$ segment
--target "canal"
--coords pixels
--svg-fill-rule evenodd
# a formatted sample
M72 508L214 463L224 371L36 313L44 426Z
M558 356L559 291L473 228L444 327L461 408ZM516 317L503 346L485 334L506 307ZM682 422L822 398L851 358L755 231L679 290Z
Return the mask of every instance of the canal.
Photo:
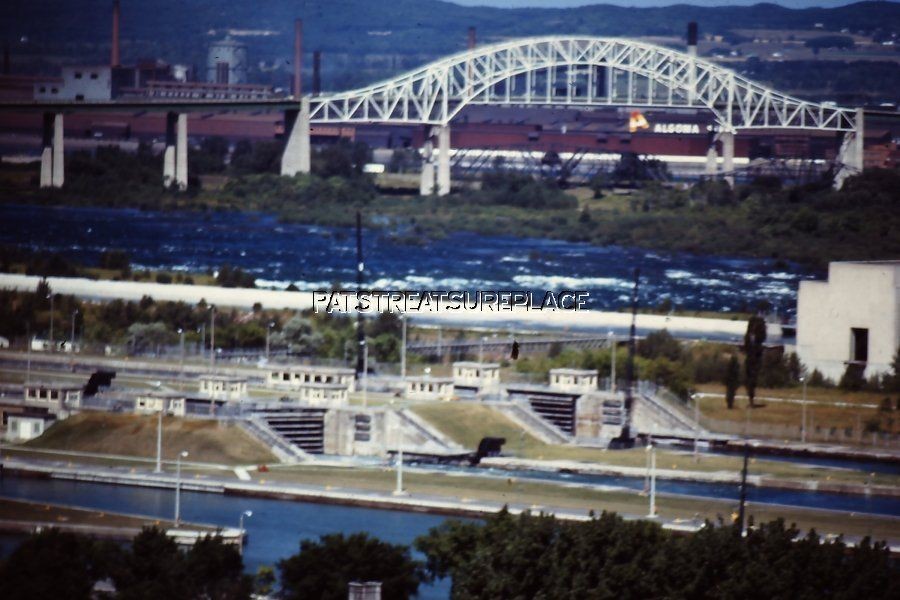
M366 532L386 542L411 545L415 538L444 522L446 517L427 514L246 497L194 492L182 492L182 518L187 521L237 528L240 513L249 509L254 514L243 523L249 535L244 550L244 561L247 572L254 573L261 565L273 565L298 551L301 539L316 539L323 534ZM6 476L0 482L0 497L21 499L171 519L173 512L173 491L169 490L68 481L24 478ZM426 600L449 598L450 580L443 580L420 588L419 598ZM21 538L16 536L0 536L0 557L11 551Z

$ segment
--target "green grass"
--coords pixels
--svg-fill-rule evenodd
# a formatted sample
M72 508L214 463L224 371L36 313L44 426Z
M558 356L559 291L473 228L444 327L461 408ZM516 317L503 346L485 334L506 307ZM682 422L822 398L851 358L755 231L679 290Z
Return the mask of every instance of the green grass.
M156 437L157 417L150 416L123 415L85 412L55 423L40 437L25 443L26 447L35 448L152 458L156 457ZM232 425L224 426L214 420L189 419L166 417L163 421L163 459L174 460L181 451L189 451L189 461L229 464L255 464L273 462L275 458L266 447L239 428Z
M438 428L441 432L465 447L475 449L482 437L493 436L506 438L505 454L540 460L568 460L603 465L643 468L647 462L644 448L625 450L611 450L564 445L549 445L526 433L504 415L490 407L471 403L433 403L414 405L412 410ZM855 471L805 467L784 462L752 459L751 474L808 481L827 481L853 483L864 483L870 479L870 474ZM690 452L659 450L656 454L659 468L688 472L740 472L742 459L738 456L702 455L696 462ZM878 475L875 483L887 485L900 485L900 476Z

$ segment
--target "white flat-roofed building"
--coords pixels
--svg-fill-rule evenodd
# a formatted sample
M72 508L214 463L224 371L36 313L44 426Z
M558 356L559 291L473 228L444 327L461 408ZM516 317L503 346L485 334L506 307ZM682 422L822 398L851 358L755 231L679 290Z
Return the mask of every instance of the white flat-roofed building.
M496 363L488 363L459 361L452 364L453 374L453 383L456 388L474 388L476 393L481 394L499 391L500 379L500 365Z
M865 377L892 371L891 364L900 344L900 260L862 262L833 262L829 264L827 281L802 281L799 288L797 314L797 353L801 361L810 372L815 369L837 382L850 365L858 365Z
M186 398L184 394L180 394L176 392L150 392L136 397L134 410L136 414L156 414L160 412L173 416L182 417L186 416Z
M11 413L7 415L7 428L4 435L4 440L14 442L27 441L40 436L56 419L55 415L48 413L26 413Z
M282 365L268 367L268 375L266 379L267 386L274 388L297 389L305 385L314 384L337 384L346 388L349 393L355 391L355 372L353 368L309 365Z
M426 376L420 376L418 377L409 377L405 379L405 398L415 400L435 400L448 401L452 399L454 394L454 384L452 378L442 378Z
M62 383L38 383L32 382L24 384L23 389L24 400L26 405L45 407L50 409L67 410L80 408L82 397L82 386L78 385Z
M208 398L229 401L239 401L247 396L247 379L242 377L229 376L225 375L201 375L199 379L199 390L202 395Z
M598 387L598 375L596 370L563 368L556 368L549 371L550 387L555 390L575 392L589 392L596 391Z
M335 383L308 383L297 388L297 393L295 397L302 403L312 406L333 407L348 405L349 392L344 385Z

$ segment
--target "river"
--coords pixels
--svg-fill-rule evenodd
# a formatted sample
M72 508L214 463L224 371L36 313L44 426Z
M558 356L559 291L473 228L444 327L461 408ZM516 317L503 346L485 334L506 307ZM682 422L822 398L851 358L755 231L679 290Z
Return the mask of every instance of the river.
M765 300L782 312L793 312L799 280L820 275L794 265L766 260L716 257L550 240L455 233L414 247L396 241L385 231L366 231L364 241L367 285L376 289L507 290L584 290L590 292L589 308L615 310L629 304L635 266L641 269L640 305L655 306L666 300L681 308L691 310L737 311ZM355 240L351 229L280 223L275 216L255 213L170 211L162 212L131 209L47 207L0 204L0 243L59 252L86 265L96 264L103 250L124 249L136 267L210 273L224 264L236 265L258 277L258 285L284 287L292 282L303 290L355 286Z

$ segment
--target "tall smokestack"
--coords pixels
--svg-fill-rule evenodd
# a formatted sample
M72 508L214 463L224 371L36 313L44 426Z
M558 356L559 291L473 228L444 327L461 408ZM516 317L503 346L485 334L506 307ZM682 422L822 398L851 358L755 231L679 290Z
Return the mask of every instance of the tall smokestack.
M697 56L698 29L697 22L689 22L687 30L687 46L688 54L692 56Z
M302 51L303 21L299 18L295 20L294 37L294 52L293 75L293 96L297 98L301 97L302 88L301 84L302 68Z
M120 66L120 52L119 39L120 17L120 0L113 0L112 25L111 59L110 63L112 68Z
M467 48L470 50L475 48L476 44L476 27L472 26L468 28L468 37Z
M313 65L312 94L318 96L321 92L321 51L315 50L313 54Z

